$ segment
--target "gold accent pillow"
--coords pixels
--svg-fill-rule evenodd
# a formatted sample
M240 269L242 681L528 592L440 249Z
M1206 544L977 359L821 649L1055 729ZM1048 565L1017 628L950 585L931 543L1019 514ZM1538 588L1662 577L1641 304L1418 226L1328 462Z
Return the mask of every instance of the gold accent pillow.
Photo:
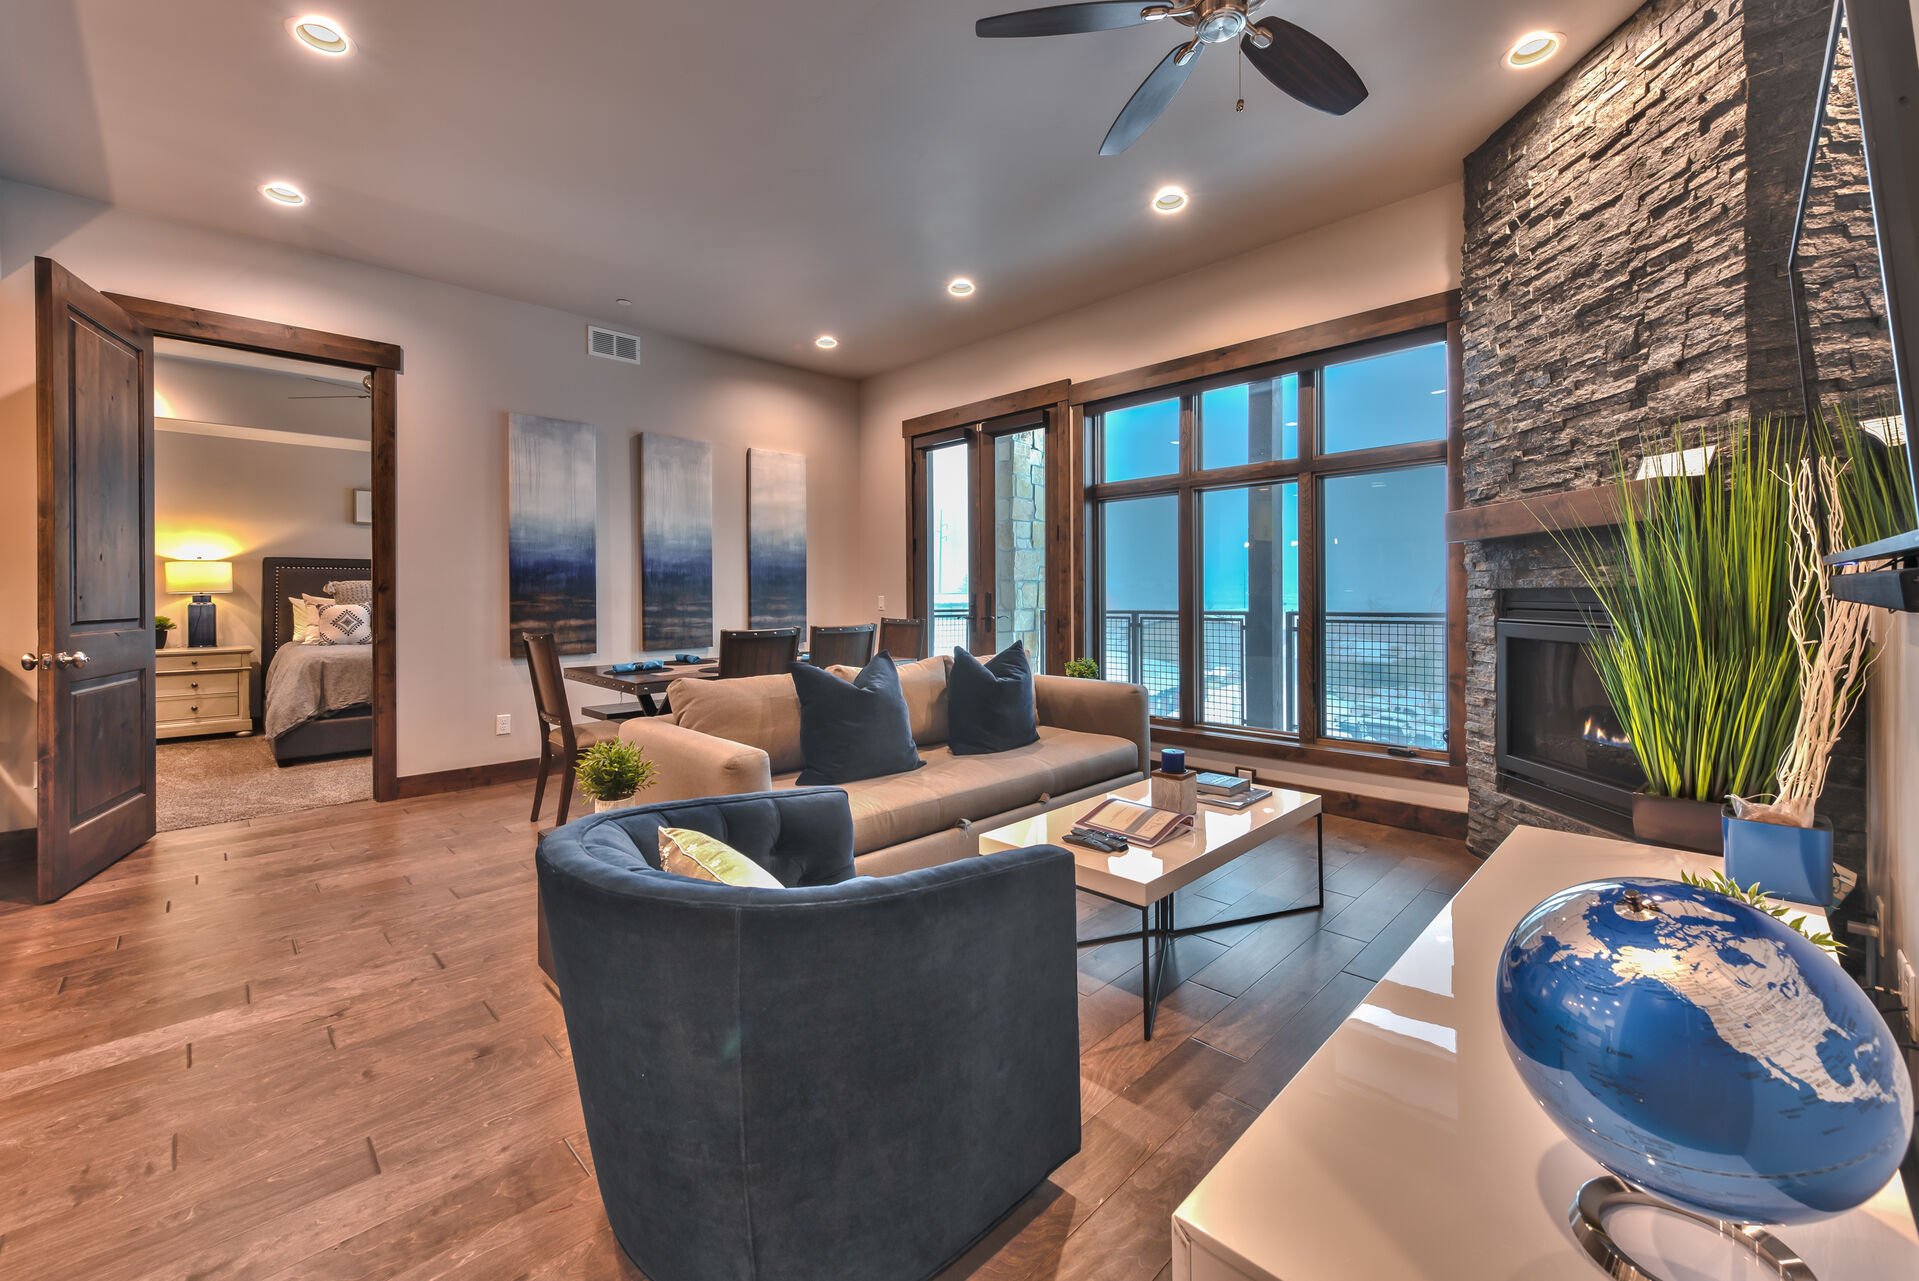
M778 880L751 859L718 839L690 829L662 828L659 833L658 848L661 870L692 879L752 888L784 888Z

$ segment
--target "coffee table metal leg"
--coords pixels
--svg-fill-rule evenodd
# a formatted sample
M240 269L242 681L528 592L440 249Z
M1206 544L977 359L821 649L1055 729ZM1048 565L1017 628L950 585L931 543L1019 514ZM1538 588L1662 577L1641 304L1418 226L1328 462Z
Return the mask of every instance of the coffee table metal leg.
M1324 856L1323 815L1315 815L1316 898L1313 903L1289 907L1272 912L1225 920L1217 920L1182 928L1177 925L1176 896L1170 894L1151 905L1139 907L1141 922L1138 933L1128 932L1076 940L1081 949L1138 938L1141 946L1142 1004L1144 1039L1152 1039L1169 951L1177 938L1241 925L1254 924L1291 915L1322 910L1324 903Z
M1324 903L1324 848L1322 815L1315 815L1316 897L1314 903L1298 905L1270 912L1224 920L1216 920L1184 928L1168 928L1167 935L1169 939L1243 925L1259 923L1292 915L1322 910Z

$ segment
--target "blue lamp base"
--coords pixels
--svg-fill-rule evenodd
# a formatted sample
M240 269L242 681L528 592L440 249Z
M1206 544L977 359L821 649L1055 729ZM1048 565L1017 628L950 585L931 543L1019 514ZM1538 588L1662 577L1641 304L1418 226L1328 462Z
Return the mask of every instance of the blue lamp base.
M215 607L208 595L201 594L193 597L187 608L187 645L191 648L215 647L218 643Z

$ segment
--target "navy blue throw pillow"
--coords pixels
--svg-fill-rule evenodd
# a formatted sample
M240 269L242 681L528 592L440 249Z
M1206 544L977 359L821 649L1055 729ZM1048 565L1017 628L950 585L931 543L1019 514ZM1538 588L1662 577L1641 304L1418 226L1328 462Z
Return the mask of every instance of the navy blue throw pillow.
M838 784L911 771L922 766L911 731L908 708L893 659L883 651L875 656L851 683L823 669L797 662L791 669L800 706L803 767L796 781L801 785Z
M949 679L949 748L954 755L989 754L1025 746L1038 740L1032 673L1022 642L1017 641L984 664L963 649L955 648Z

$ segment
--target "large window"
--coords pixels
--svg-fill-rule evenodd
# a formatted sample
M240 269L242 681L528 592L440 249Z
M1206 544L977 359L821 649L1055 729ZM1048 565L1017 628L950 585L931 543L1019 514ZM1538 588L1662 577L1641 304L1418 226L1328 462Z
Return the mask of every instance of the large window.
M1090 547L1094 560L1089 645L1107 677L1146 685L1153 717L1195 730L1421 754L1445 754L1449 748L1448 549L1444 539L1450 353L1442 331L1435 331L1088 406Z

